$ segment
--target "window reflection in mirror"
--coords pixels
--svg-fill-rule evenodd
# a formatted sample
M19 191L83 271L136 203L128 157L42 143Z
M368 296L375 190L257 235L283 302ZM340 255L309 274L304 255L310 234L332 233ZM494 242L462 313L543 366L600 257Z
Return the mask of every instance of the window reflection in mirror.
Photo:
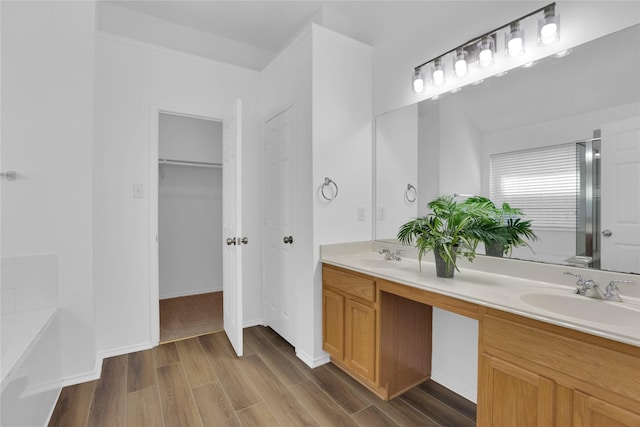
M601 217L594 210L590 219L594 224L592 235L599 232L601 245L596 245L592 260L603 259L601 268L640 274L640 158L640 27L637 25L572 49L571 55L560 58L550 57L529 68L513 70L504 76L490 78L477 85L466 86L459 93L443 95L438 101L427 100L376 118L376 231L376 240L394 240L399 226L410 219L427 214L426 203L441 194L469 194L490 197L491 157L505 153L569 144L593 139L594 131L602 129L602 184ZM583 228L561 231L557 225L536 227L535 220L533 226L540 240L531 244L533 251L526 247L514 249L513 257L560 264L583 265L584 259L572 258L586 253L586 233ZM581 213L583 198L578 188L573 223L580 224L588 220ZM416 187L417 200L409 203L405 196L408 183ZM585 172L578 165L576 181L580 188L580 174ZM598 197L598 188L592 188L592 201ZM515 200L511 205L528 211ZM597 261L590 266L598 268Z

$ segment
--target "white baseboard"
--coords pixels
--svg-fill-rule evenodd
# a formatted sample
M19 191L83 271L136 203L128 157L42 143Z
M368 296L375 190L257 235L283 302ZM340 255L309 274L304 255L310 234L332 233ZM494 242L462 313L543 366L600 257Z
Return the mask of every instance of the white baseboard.
M190 296L202 294L207 293L217 292L221 292L224 290L221 288L219 289L207 289L191 290L169 293L165 294L165 293L160 294L159 298L160 300L181 297Z
M314 358L303 352L296 349L296 356L312 369L328 363L330 362L330 356L326 353L319 357Z
M263 326L263 320L260 318L255 318L257 319L248 320L243 322L243 328L246 328L256 326Z
M474 403L477 403L477 389L472 389L467 385L451 379L452 378L448 378L439 376L432 373L431 380L443 386L467 399Z
M101 375L103 360L107 358L153 348L155 346L151 343L142 343L134 345L122 347L98 352L96 356L95 366L93 371L87 372L64 378L62 382L62 387L78 384L85 382L99 379Z

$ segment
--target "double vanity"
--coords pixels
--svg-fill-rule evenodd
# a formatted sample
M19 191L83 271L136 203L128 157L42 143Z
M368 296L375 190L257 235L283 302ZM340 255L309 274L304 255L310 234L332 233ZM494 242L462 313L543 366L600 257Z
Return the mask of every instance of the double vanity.
M463 264L454 279L437 278L430 257L420 265L411 255L389 260L378 253L379 248L372 242L323 246L321 252L323 280L323 347L331 356L331 361L386 401L431 378L432 312L434 307L478 320L478 425L584 426L607 425L640 426L640 299L626 296L623 287L620 302L598 300L575 294L560 266L535 266L502 260L478 259L472 264ZM520 270L524 268L542 269L545 274L511 274L510 269Z

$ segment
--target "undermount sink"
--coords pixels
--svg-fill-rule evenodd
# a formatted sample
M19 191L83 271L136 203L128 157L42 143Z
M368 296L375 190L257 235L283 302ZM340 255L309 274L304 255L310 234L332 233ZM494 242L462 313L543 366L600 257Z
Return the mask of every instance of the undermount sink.
M575 295L562 295L546 293L529 293L521 296L521 301L527 304L543 310L574 318L588 321L633 328L640 328L640 309L634 306L623 303L616 303Z

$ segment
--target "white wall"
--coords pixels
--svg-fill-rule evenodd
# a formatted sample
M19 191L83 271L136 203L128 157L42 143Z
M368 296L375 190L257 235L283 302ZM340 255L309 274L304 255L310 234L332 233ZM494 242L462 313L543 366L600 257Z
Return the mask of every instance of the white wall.
M160 299L222 291L222 169L190 166L162 165L159 192L159 269Z
M150 228L150 218L154 208L149 202L155 198L149 192L154 165L150 153L157 152L158 110L219 119L238 97L244 100L243 169L243 226L250 243L244 247L245 269L243 273L246 297L244 303L245 323L259 323L261 316L261 206L260 187L262 171L261 160L261 143L258 124L259 76L256 72L100 33L96 39L96 82L94 151L95 267L95 290L97 346L102 355L122 353L152 345L154 310L157 318L157 305L152 302L158 295L151 280L155 274L150 263L150 247L154 246ZM135 200L132 193L132 184L143 184L144 198Z
M159 125L159 158L163 159L222 164L222 122L170 114L160 114Z
M2 181L2 225L1 248L3 257L28 257L40 254L57 254L57 289L60 312L62 376L67 380L93 371L95 362L92 257L92 137L93 113L95 8L92 2L2 2L2 106L2 170L12 169L18 171L18 179L12 182Z
M313 25L313 73L312 96L313 126L313 186L309 195L313 197L314 236L312 264L315 270L313 288L303 289L300 311L306 316L300 319L304 329L302 337L314 337L313 345L306 340L302 349L316 360L326 356L322 349L321 289L322 285L319 246L325 244L372 240L372 79L371 71L372 47L323 28ZM340 194L335 200L328 202L319 196L318 191L325 177L331 177L340 187ZM365 213L361 221L358 217L358 209Z
M375 142L376 156L375 174L376 196L376 212L375 239L396 239L399 225L416 217L418 210L418 159L415 155L418 151L418 105L416 104L390 114L379 116L376 121L376 138ZM416 193L410 192L409 199L415 197L416 201L410 202L405 195L408 183L416 187Z
M439 149L439 174L440 194L480 194L481 186L481 155L480 134L466 117L458 112L456 97L446 97L440 100L439 125L440 144Z

